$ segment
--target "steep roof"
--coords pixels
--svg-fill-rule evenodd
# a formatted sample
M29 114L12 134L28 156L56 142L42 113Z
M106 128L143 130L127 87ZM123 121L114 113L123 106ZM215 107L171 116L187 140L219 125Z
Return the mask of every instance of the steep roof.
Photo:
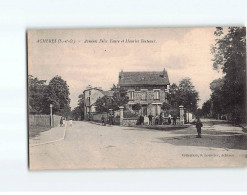
M144 72L125 72L121 71L119 74L119 86L127 86L144 85L170 85L168 75L166 70L165 69L162 71Z

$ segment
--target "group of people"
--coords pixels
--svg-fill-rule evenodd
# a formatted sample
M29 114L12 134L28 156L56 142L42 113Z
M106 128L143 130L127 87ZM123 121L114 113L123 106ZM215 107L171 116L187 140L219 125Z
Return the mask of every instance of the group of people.
M66 124L66 118L65 117L61 117L60 122L60 127L64 127ZM72 122L73 124L72 119L67 120L69 121L69 126L72 126Z
M154 121L155 125L160 125L158 124L163 125L164 123L164 118L162 112L159 117L157 113L155 117L151 115L151 112L148 116L149 121L149 125L153 125L153 119L154 117ZM197 138L201 138L201 129L203 125L199 117L197 117L195 121L195 123L198 135L197 134ZM175 114L172 118L171 115L169 115L168 118L168 123L170 126L171 122L172 119L173 121L173 123L171 124L176 125L177 124L176 119L177 121L177 118ZM142 115L140 115L139 119L139 123L140 125L144 125L144 116Z
M160 114L160 117L157 113L156 116L153 116L151 113L148 115L149 123L147 124L152 125L161 125L168 124L169 126L172 122L173 119L173 125L176 125L177 121L176 123L177 118L175 114L173 117L170 115L168 116L168 120L167 124L165 121L165 118L163 113Z

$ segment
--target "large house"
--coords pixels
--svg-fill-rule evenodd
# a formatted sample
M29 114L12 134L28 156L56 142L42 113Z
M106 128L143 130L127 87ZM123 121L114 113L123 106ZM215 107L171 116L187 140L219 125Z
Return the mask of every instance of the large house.
M128 93L129 98L128 107L131 108L135 104L139 103L142 107L141 111L143 115L147 116L151 113L154 117L156 114L160 114L163 102L167 102L167 94L169 91L169 86L170 84L167 72L165 69L163 71L141 72L127 72L121 71L119 74L119 87L125 89Z
M95 104L97 100L98 99L106 95L106 96L111 97L113 96L113 91L103 91L101 87L92 87L90 84L83 92L85 100L84 107L84 116L85 120L88 120L89 118L91 113L95 113L96 112L96 108Z

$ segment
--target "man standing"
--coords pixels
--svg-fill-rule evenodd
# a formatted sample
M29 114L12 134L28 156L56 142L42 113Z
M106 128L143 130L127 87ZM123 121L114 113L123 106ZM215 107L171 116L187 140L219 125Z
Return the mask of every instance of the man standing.
M144 125L144 118L141 113L140 117L139 121L140 119L140 125Z
M102 115L101 119L102 125L103 126L105 126L105 117Z
M197 117L196 124L197 131L198 135L196 138L201 138L201 127L203 126L201 121L199 117Z
M151 112L148 117L149 119L149 125L152 125L152 121L153 115L152 117Z
M173 117L173 125L176 125L176 118L177 118L175 114Z

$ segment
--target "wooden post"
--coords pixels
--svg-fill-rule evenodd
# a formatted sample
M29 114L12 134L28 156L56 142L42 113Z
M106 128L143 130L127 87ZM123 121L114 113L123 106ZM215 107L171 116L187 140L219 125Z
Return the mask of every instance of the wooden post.
M51 103L50 106L50 126L53 127L53 122L52 109L53 105Z
M120 125L124 124L123 123L123 111L124 107L122 106L119 107L120 111Z

